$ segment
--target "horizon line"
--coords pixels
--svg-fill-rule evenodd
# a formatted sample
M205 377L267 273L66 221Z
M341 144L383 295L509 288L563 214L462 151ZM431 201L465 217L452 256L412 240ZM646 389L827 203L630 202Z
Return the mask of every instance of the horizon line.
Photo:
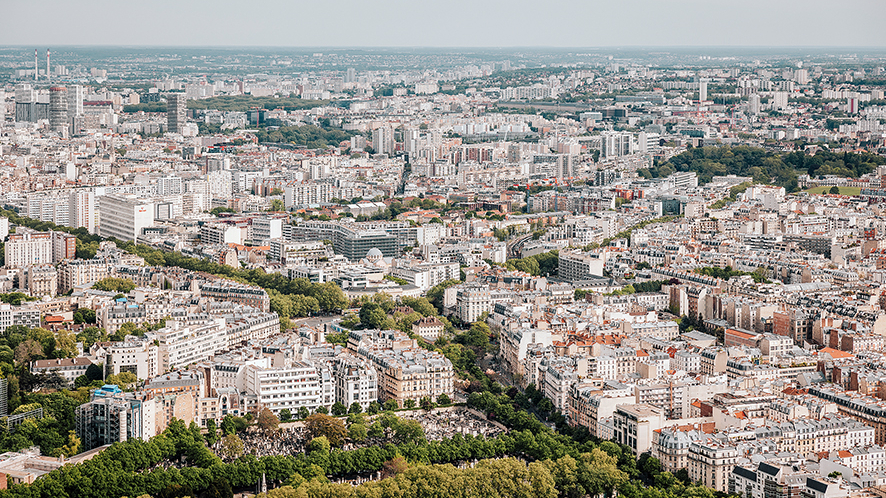
M777 45L771 44L749 45L630 45L623 44L613 45L579 46L516 45L510 46L452 45L208 45L166 44L83 44L79 43L63 44L0 44L0 49L7 48L30 48L47 46L51 47L84 48L264 48L311 49L332 49L336 50L359 49L469 49L502 50L536 49L557 50L618 49L759 49L763 48L772 49L847 49L886 50L886 45L881 46L849 45Z

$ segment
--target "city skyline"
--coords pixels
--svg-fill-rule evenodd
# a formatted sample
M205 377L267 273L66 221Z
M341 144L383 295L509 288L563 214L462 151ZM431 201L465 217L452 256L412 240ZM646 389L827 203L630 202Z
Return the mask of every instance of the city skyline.
M751 0L742 3L741 8L721 2L686 0L663 2L636 0L625 2L549 2L543 10L531 2L469 2L462 0L448 3L447 8L396 1L361 3L347 0L310 4L267 1L246 11L233 2L156 2L151 9L101 0L77 4L48 0L40 2L13 1L4 9L11 19L40 13L41 22L37 30L29 23L11 23L0 35L0 45L172 46L281 47L614 47L662 46L667 47L743 46L828 47L886 47L886 35L880 27L886 19L886 10L876 0L849 0L839 7L853 22L834 23L833 4L820 0L804 2L801 10L795 5ZM113 12L117 22L112 24L102 11ZM549 18L549 22L539 22L539 15Z

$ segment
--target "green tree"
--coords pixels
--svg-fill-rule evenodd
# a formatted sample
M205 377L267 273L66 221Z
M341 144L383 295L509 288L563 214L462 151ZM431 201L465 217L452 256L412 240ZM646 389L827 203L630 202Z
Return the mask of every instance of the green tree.
M335 402L332 407L331 413L335 416L342 416L346 414L347 412L347 407L343 404L339 402Z
M210 445L214 445L218 440L218 432L217 425L214 419L211 418L206 421L206 425L207 435L205 436L206 442Z
M285 211L285 207L283 201L279 199L272 199L270 203L270 209L268 210L275 212L280 212Z
M838 195L840 194L840 190L838 186L832 186L829 191L830 194L834 194Z
M287 423L292 421L292 415L290 410L288 409L282 409L280 412L280 421L284 423Z

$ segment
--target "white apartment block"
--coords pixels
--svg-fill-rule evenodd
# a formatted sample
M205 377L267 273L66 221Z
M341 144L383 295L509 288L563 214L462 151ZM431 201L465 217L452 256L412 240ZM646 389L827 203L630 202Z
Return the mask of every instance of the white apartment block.
M199 319L191 322L179 319L167 320L167 326L147 335L149 339L157 340L161 349L161 371L164 372L207 360L228 347L229 343L224 318L220 317L208 319Z
M333 378L329 366L324 363L305 360L292 362L289 366L263 368L249 364L244 370L244 391L257 397L260 405L269 409L276 414L285 409L295 412L303 407L314 413L319 406L330 408L335 401L335 394Z

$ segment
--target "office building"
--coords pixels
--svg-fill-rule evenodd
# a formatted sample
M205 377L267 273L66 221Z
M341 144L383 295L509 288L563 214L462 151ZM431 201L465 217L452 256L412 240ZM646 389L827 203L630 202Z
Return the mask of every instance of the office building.
M67 95L68 119L72 119L83 115L83 103L85 96L84 86L76 85L67 86Z
M140 393L124 393L116 385L107 385L94 391L89 402L79 406L75 414L77 435L80 439L83 451L135 438L146 440L155 435L156 409L154 399Z
M183 93L169 93L167 96L167 131L171 133L181 133L186 120L186 95Z
M102 237L113 237L122 241L135 241L142 233L144 228L152 226L154 219L154 204L151 200L142 199L130 194L113 194L100 197L99 218L100 222L99 233Z

